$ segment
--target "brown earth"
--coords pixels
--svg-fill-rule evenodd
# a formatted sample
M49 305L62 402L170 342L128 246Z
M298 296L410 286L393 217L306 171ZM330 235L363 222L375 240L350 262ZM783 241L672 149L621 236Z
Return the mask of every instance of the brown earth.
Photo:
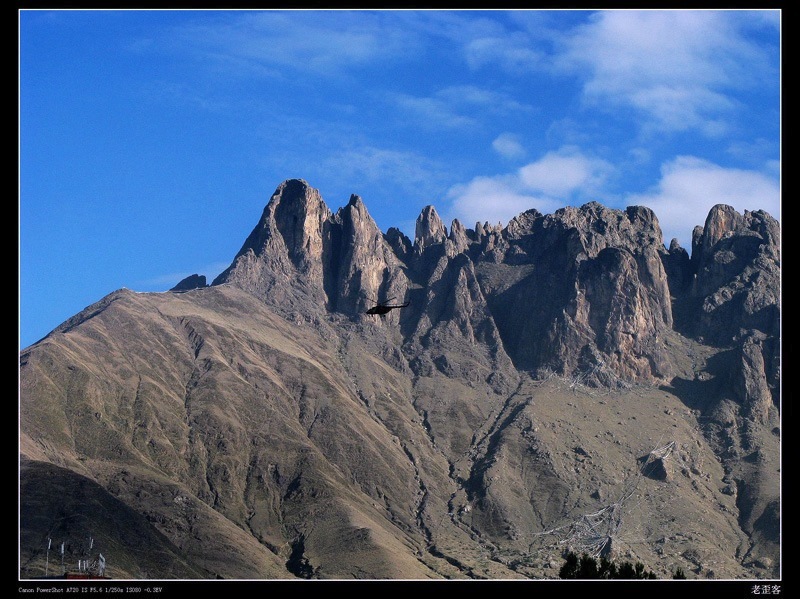
M23 480L22 564L28 576L42 570L47 534L76 538L100 527L97 516L56 525L62 515L99 502L122 502L127 525L156 538L163 551L177 553L186 565L180 568L136 552L144 539L124 549L124 535L107 533L107 558L120 577L169 577L280 578L298 575L324 578L555 577L564 546L581 547L592 539L565 527L586 515L616 506L620 524L608 525L614 555L642 561L663 578L679 566L695 577L734 578L773 576L777 567L775 529L763 510L758 514L764 530L751 539L743 525L753 507L778 502L778 438L770 425L747 424L754 453L742 448L722 449L743 420L732 402L729 414L703 412L725 353L673 335L674 350L684 357L684 372L669 385L635 385L624 391L602 390L557 375L538 380L520 374L509 392L497 393L479 380L450 379L436 369L422 377L390 364L398 329L382 321L353 323L334 316L310 326L278 317L254 296L230 286L216 286L180 294L117 292L66 327L22 354L22 397L43 399L23 402L20 419ZM642 476L642 456L673 443L666 480ZM82 494L64 491L63 478L85 481ZM47 472L57 466L64 475L53 482Z

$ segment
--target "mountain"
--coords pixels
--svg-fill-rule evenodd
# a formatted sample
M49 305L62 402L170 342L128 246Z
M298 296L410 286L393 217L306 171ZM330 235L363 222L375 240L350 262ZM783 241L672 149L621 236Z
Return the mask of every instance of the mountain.
M692 578L772 579L780 576L780 226L769 214L715 206L693 233L691 255L674 241L666 249L656 215L645 206L616 210L594 203L545 215L530 209L501 227L478 223L470 230L456 220L447 228L432 205L421 210L413 241L396 229L381 232L358 195L334 213L303 179L282 182L229 267L210 284L196 273L165 293L112 292L20 353L20 576L43 575L48 538L66 542L71 558L85 550L76 539L102 534L109 574L119 578L353 579L556 578L564 548L640 561L663 578L680 567ZM377 302L410 303L381 317L365 314Z

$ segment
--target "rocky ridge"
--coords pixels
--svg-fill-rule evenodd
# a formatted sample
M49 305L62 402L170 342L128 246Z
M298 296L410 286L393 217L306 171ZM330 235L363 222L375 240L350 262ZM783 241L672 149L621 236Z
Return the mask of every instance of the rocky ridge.
M586 381L603 384L668 380L676 372L662 340L674 330L721 345L736 343L751 331L759 331L773 339L779 336L780 239L778 222L762 211L740 215L728 206L718 205L709 213L706 226L695 231L692 258L675 242L666 251L655 213L643 206L614 211L595 202L545 215L533 210L517 216L504 228L477 223L473 231L454 219L448 231L433 206L425 207L418 218L413 242L395 228L383 235L357 195L334 215L305 180L289 180L277 188L258 223L232 264L213 284L233 283L283 311L294 307L286 288L349 318L362 318L367 307L385 298L411 298L414 308L399 314L405 340L413 342L430 336L440 320L461 331L454 336L474 343L477 328L481 342L497 343L518 368L533 372L552 370L569 377L591 372ZM770 387L775 394L776 348L769 347ZM277 296L274 291L276 276L284 279Z

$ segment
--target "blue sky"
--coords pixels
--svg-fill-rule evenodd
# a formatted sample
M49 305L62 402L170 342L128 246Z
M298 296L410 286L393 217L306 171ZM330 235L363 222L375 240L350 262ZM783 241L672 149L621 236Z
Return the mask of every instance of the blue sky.
M413 238L415 220L424 206L433 204L448 227L455 217L470 229L478 222L503 223L530 207L545 213L595 200L615 208L643 204L655 210L668 244L674 236L688 249L693 227L702 223L714 203L732 204L738 211L763 209L780 220L780 10L693 10L548 11L336 10L272 11L23 10L19 12L20 348L29 346L71 316L118 288L163 292L191 273L205 274L210 281L232 261L277 186L287 178L303 178L316 188L334 213L354 193L360 195L383 232L394 225Z

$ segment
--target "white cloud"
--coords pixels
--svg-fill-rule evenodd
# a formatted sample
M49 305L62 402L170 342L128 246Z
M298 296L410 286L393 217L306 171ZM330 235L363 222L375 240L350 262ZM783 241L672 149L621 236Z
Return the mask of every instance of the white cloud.
M487 177L476 177L467 183L454 186L448 191L447 196L451 203L450 214L468 226L475 222L506 223L515 216L533 207L544 213L550 213L570 203L581 203L597 198L592 195L601 193L605 183L614 170L608 162L584 155L575 148L563 148L558 152L548 153L539 160L524 166L513 173Z
M448 213L451 219L456 217L468 228L476 223L505 224L513 217L531 208L536 208L545 213L549 213L561 207L558 202L550 198L528 194L520 185L519 178L514 175L501 175L492 177L476 177L468 183L454 186L447 192L447 198L452 202Z
M496 138L492 143L492 148L499 154L505 158L512 159L519 158L525 155L525 150L517 137L510 133L503 133Z
M584 97L600 105L635 107L663 131L698 127L710 134L719 134L719 117L728 113L737 105L726 95L727 91L755 86L774 73L775 67L770 65L767 51L746 35L747 21L733 11L661 10L646 11L611 10L595 13L590 23L576 28L565 41L565 51L556 57L556 64L565 70L586 69L588 78L584 85ZM710 127L704 126L707 120L713 121Z
M654 190L645 194L633 194L627 197L626 205L645 205L655 212L664 234L665 245L669 245L671 239L676 238L685 249L690 250L692 229L697 225L703 225L710 209L717 204L729 204L738 211L763 209L776 219L780 218L780 190L777 180L756 171L721 167L708 161L689 156L682 156L662 166L662 178Z
M605 161L588 157L572 149L563 149L557 153L551 152L538 161L522 167L519 172L520 181L528 189L543 193L548 196L565 198L576 191L592 193L602 188L607 177L613 171L613 167Z

